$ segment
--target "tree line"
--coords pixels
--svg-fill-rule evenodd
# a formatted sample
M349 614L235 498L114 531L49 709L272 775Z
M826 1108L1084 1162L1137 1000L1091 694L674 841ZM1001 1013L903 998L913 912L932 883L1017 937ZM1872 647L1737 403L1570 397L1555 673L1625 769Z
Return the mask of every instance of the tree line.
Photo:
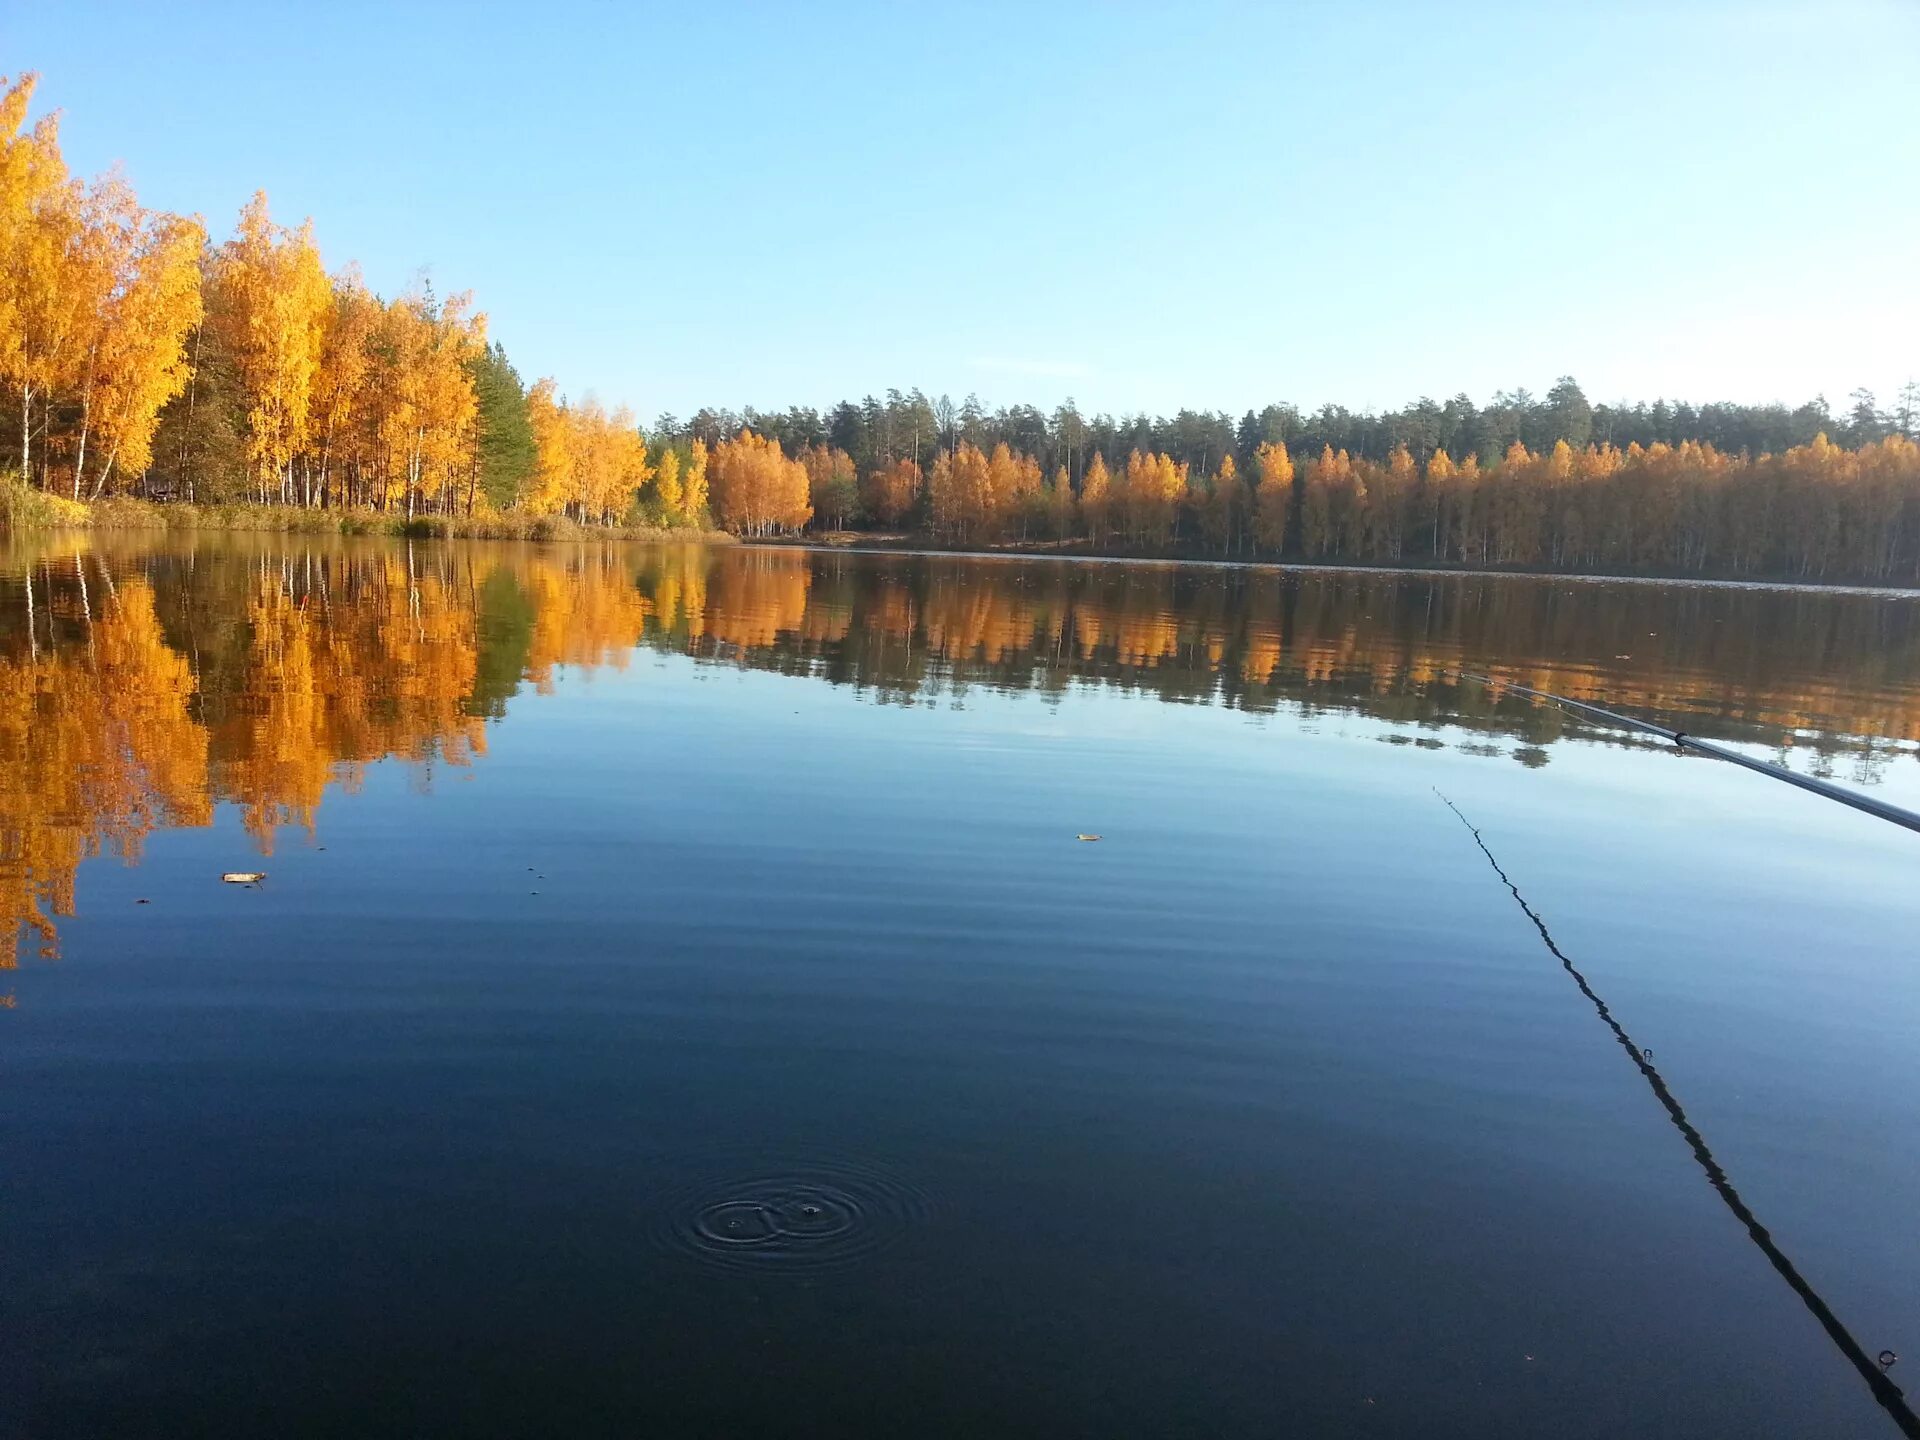
M1400 565L1415 564L1920 583L1920 388L1910 383L1889 412L1861 391L1844 418L1824 406L1593 406L1566 376L1539 402L1519 391L1480 411L1464 397L1363 417L1330 405L1310 416L1280 405L1241 418L1184 411L1172 418L1083 416L1070 400L1049 414L1026 406L996 411L898 391L820 412L701 411L688 421L662 415L652 434L679 443L703 443L741 432L775 442L805 464L815 526L911 532L953 545L1046 543L1118 552Z
M753 538L842 528L916 534L954 545L1049 544L1123 553L1920 582L1920 387L1910 382L1888 409L1862 390L1836 415L1821 397L1803 405L1592 404L1570 376L1541 395L1503 391L1482 407L1463 395L1376 414L1275 405L1241 415L1183 410L1172 416L1083 414L1071 400L1049 411L894 390L820 410L707 410L641 427L631 410L569 400L550 377L526 386L466 292L441 298L423 280L391 300L371 293L352 266L327 274L311 226L278 226L257 194L226 241L212 243L201 220L144 209L118 174L83 182L66 172L53 116L26 127L34 76L0 84L0 390L19 422L0 426L0 466L74 501L112 497L352 508L425 515L565 515L582 524L716 525Z
M328 275L309 221L296 228L275 224L263 192L246 205L230 238L213 244L201 219L145 209L119 174L84 180L67 172L54 115L27 126L36 77L0 81L0 392L18 423L0 426L0 466L42 489L80 502L131 493L148 499L338 507L444 515L511 510L605 524L629 520L643 490L661 521L696 525L707 518L704 446L650 448L631 411L568 401L550 378L525 386L466 292L441 298L424 279L393 299L373 294L351 265Z

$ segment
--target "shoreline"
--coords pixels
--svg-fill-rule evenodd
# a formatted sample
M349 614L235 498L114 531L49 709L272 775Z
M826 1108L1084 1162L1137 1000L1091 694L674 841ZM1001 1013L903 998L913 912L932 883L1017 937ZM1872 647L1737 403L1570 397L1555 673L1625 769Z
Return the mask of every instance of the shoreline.
M245 503L217 505L118 498L81 503L23 487L0 487L0 537L79 532L92 534L203 533L352 538L512 541L539 543L619 541L654 544L690 543L720 545L737 544L737 538L722 531L645 526L592 526L559 515L413 516L367 509L325 509Z
M32 490L12 497L0 490L0 539L68 532L96 534L209 534L552 543L694 544L808 552L995 561L1033 561L1164 566L1267 572L1385 576L1531 579L1586 584L1681 585L1690 587L1812 593L1843 592L1887 598L1920 599L1920 587L1879 582L1634 572L1581 571L1427 563L1393 565L1358 562L1223 558L1191 554L1129 554L1047 542L1016 542L985 547L947 546L909 535L845 531L787 537L746 538L719 530L584 525L562 516L407 517L389 512L255 504L205 505L120 498L86 504Z

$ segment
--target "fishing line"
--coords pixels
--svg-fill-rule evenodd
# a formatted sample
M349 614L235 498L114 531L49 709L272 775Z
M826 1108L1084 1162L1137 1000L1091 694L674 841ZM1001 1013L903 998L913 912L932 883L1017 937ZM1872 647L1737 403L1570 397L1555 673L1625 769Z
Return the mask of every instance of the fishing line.
M1920 1420L1883 1368L1893 1363L1893 1352L1884 1350L1876 1361L1864 1349L1783 1252L1736 1191L1726 1173L1653 1064L1650 1051L1639 1048L1581 972L1558 946L1540 915L1530 906L1487 846L1481 833L1437 787L1434 792L1472 834L1477 846L1539 934L1545 946L1567 972L1634 1063L1689 1146L1711 1185L1779 1274L1797 1294L1906 1437L1920 1437Z

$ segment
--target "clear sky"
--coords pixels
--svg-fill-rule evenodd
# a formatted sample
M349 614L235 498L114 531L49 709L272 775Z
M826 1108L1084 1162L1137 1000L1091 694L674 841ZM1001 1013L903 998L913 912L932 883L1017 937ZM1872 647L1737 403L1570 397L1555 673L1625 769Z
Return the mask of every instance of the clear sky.
M87 174L120 160L148 205L202 213L221 236L252 189L267 189L278 219L314 218L329 267L356 259L376 289L397 291L424 265L439 291L472 289L521 372L652 415L714 405L824 404L893 386L1050 405L1071 393L1088 410L1398 405L1418 395L1545 387L1571 371L1594 398L1843 399L1857 384L1890 394L1920 367L1920 0L1232 5L616 4L115 4L0 2L0 70L42 72L41 107L60 107L68 162Z

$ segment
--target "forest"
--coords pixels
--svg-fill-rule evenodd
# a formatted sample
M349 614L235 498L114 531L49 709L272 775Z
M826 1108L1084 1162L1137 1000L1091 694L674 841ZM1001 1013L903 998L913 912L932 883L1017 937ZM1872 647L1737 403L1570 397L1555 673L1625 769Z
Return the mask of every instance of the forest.
M1462 394L1379 413L1275 404L1243 415L1183 409L1172 416L1085 414L1070 400L1048 411L893 390L821 409L708 409L643 425L630 409L567 396L552 377L525 384L468 292L440 296L424 278L395 298L372 293L351 265L327 272L311 224L279 225L258 193L218 244L201 219L146 209L116 172L87 181L67 173L54 115L27 125L35 77L0 84L0 415L0 474L68 504L264 506L406 517L563 517L581 526L720 527L753 539L852 530L961 547L1020 546L1128 554L1920 584L1920 387L1910 381L1888 408L1862 389L1837 414L1821 396L1803 405L1592 403L1570 376L1545 392L1503 391L1482 407Z

